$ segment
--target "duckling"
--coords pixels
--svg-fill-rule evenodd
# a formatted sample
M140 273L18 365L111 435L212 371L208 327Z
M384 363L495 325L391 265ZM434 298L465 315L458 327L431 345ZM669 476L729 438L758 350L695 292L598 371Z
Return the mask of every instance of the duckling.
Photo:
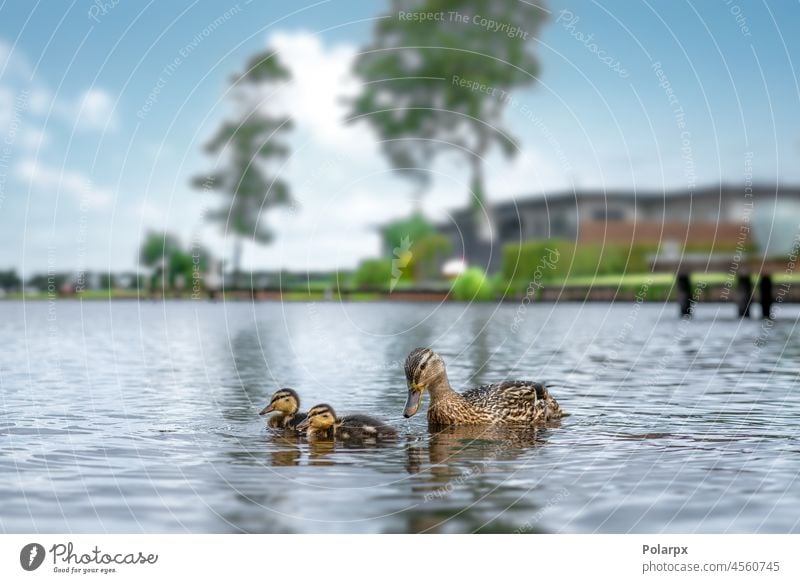
M435 426L505 424L527 424L545 422L561 418L565 414L543 384L530 381L507 381L478 387L459 394L450 386L443 359L429 348L416 348L405 360L405 371L408 387L408 396L403 415L408 418L417 413L424 391L429 388L431 400L427 416L429 424Z
M299 396L296 391L290 388L282 388L274 393L271 398L270 404L261 411L259 415L266 415L273 412L278 412L281 414L270 417L267 423L269 427L280 429L297 429L298 424L306 418L306 413L299 412L300 402Z
M397 437L397 433L395 429L378 419L359 414L337 417L332 407L326 404L319 404L310 409L305 420L297 426L298 431L306 428L308 439L321 438L360 441L370 440L379 441L391 440Z

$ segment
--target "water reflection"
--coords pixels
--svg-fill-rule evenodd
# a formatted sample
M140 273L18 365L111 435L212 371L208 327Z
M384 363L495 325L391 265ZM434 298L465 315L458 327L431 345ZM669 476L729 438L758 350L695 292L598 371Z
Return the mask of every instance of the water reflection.
M518 332L509 333L517 306L410 304L197 304L58 303L57 358L54 359L45 303L0 302L0 329L7 341L0 371L0 530L12 532L796 532L800 487L798 366L800 338L795 326L799 310L787 305L773 324L715 318L716 306L704 304L693 321L683 322L659 305L644 305L635 315L635 324L620 335L620 324L632 318L630 305L530 305ZM423 412L408 421L400 417L405 396L402 361L418 345L433 345L445 358L455 388L514 377L555 381L554 395L572 415L556 426L531 430L463 427L429 432ZM319 441L268 431L257 413L274 389L286 385L297 388L305 405L328 401L344 414L361 412L383 418L398 428L401 438L381 447Z
M546 445L550 433L560 427L560 422L554 422L545 427L492 427L470 426L439 428L429 428L430 434L428 440L410 439L406 449L406 471L419 478L412 483L411 491L420 502L420 508L412 514L410 529L414 532L445 532L453 528L457 531L484 532L509 532L515 529L499 515L491 520L485 521L485 507L497 505L498 509L509 499L496 483L498 477L504 481L515 480L515 473L535 466L537 449ZM520 494L505 507L506 512L534 514L537 508L534 482L517 487ZM430 520L430 507L436 505L440 507L435 520ZM443 510L455 502L452 512ZM417 516L422 511L426 516Z
M271 466L295 466L299 464L302 456L301 444L303 443L303 438L298 435L294 435L286 432L272 436L271 440L274 447L270 449Z
M429 464L433 474L441 473L442 468L451 465L461 464L476 460L485 462L498 461L508 461L516 459L521 455L530 453L529 449L543 445L547 439L547 428L559 427L560 423L552 423L545 427L536 428L514 427L458 426L443 428L429 428L430 437L426 446L410 444L408 448L409 458L407 466L410 473L418 473L423 460Z

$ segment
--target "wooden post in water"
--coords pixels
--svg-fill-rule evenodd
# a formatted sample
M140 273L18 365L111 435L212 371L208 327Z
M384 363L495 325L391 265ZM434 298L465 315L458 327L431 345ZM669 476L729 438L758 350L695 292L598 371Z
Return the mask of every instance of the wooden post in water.
M739 317L749 317L753 293L753 287L751 278L749 274L739 274L737 277L738 281L737 283L736 300Z
M774 301L772 279L770 274L761 274L759 284L759 289L760 301L762 312L762 318L767 319L771 319L771 308Z
M691 291L691 285L690 276L687 274L682 274L678 273L676 281L677 285L677 296L680 308L681 316L691 316L692 312Z

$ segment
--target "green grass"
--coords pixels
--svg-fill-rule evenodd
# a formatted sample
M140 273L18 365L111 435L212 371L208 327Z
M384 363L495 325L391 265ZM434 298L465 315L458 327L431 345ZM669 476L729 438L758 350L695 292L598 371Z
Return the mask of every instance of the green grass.
M800 273L787 274L783 273L784 274L777 274L773 276L773 281L776 283L785 283L783 282L792 283L796 283L800 282Z
M75 295L76 298L80 298L88 300L107 299L110 297L113 299L135 299L140 296L138 290L109 290L87 290Z
M646 298L651 299L666 298L674 293L674 273L633 273L631 274L606 274L594 276L575 276L560 280L542 282L546 286L551 288L566 287L612 287L624 292L638 292L648 283ZM318 282L312 282L311 288L304 282L294 287L286 288L281 297L286 301L323 301L327 299L353 301L375 301L387 298L385 291L360 291L354 288L342 287L342 294L335 287L331 288ZM88 290L74 296L56 296L56 299L106 300L111 299L149 299L148 291L126 290L116 290ZM736 282L731 282L731 276L727 273L692 274L691 279L693 284L703 283L708 286L720 286L730 282L735 286ZM48 300L49 296L42 292L31 292L24 294L18 292L9 294L2 299L39 301ZM779 273L772 276L775 284L791 283L800 285L800 273L789 274ZM496 276L492 279L495 293L505 291L507 282L498 280ZM170 292L166 293L166 299L191 299L191 289L178 296ZM399 282L394 291L401 291L415 287L409 282ZM230 300L245 297L241 294L225 293L226 297ZM441 291L449 290L449 283L441 282ZM757 278L753 278L753 285L758 286ZM202 294L200 299L205 299L206 295ZM326 297L328 290L332 293Z
M109 290L87 290L78 294L67 296L56 295L54 299L76 299L97 300L118 299L135 299L140 296L136 290L112 290L109 297ZM23 300L38 301L51 299L47 292L29 292L25 293L17 292L7 294L4 299L13 300ZM146 293L142 293L141 297L147 297Z
M653 285L668 285L672 283L675 275L667 273L645 273L643 274L612 274L593 276L582 276L570 277L562 282L548 282L547 285L559 285L561 284L569 286L612 286L629 285L640 286L649 281Z
M556 286L560 285L573 286L640 286L649 280L652 285L669 285L673 283L675 276L670 273L639 273L635 274L611 274L594 276L582 276L570 277L561 282L547 282L547 285ZM691 282L696 283L702 282L708 285L722 285L731 280L730 274L724 273L691 274ZM794 274L777 274L773 276L773 281L777 283L787 282L792 283L800 282L800 273ZM757 279L753 278L754 284L757 283Z

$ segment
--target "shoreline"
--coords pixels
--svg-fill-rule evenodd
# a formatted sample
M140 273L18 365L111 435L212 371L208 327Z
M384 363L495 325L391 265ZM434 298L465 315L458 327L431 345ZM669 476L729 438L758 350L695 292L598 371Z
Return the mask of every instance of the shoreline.
M84 301L93 302L113 301L117 302L195 302L212 303L235 302L253 302L257 303L284 302L413 303L470 303L470 300L455 300L449 291L413 290L404 290L392 292L370 291L348 291L337 293L268 290L254 292L226 292L212 297L208 295L184 294L151 295L107 292L83 294L60 294L51 296L45 293L29 294L10 294L0 298L0 302ZM472 300L472 303L554 303L567 302L594 303L635 302L660 303L677 301L677 292L674 284L661 284L639 285L625 284L620 286L604 285L589 286L564 284L541 286L534 294L512 293L485 300ZM698 290L697 303L710 303L735 304L737 295L730 288L722 284L708 284ZM800 286L788 283L782 303L800 303ZM756 292L751 301L755 304L758 297Z
M232 290L218 291L198 290L193 288L166 292L137 289L92 289L75 293L68 290L55 293L42 291L30 292L7 292L0 296L0 301L126 301L149 302L159 301L242 302L413 302L423 303L464 302L470 300L454 299L452 284L412 285L399 286L391 291L384 288L346 288L316 283L309 287L268 287L257 290ZM526 303L589 302L595 303L632 302L677 302L681 294L677 277L672 273L653 272L618 275L603 275L544 282L519 280L507 282L495 281L492 285L495 293L488 299L473 299L477 303ZM694 299L699 303L740 303L742 299L738 281L728 274L710 272L693 275L688 285ZM781 302L800 303L800 274L780 274L772 276L774 288L780 292ZM760 301L760 289L756 278L751 287L750 304Z

